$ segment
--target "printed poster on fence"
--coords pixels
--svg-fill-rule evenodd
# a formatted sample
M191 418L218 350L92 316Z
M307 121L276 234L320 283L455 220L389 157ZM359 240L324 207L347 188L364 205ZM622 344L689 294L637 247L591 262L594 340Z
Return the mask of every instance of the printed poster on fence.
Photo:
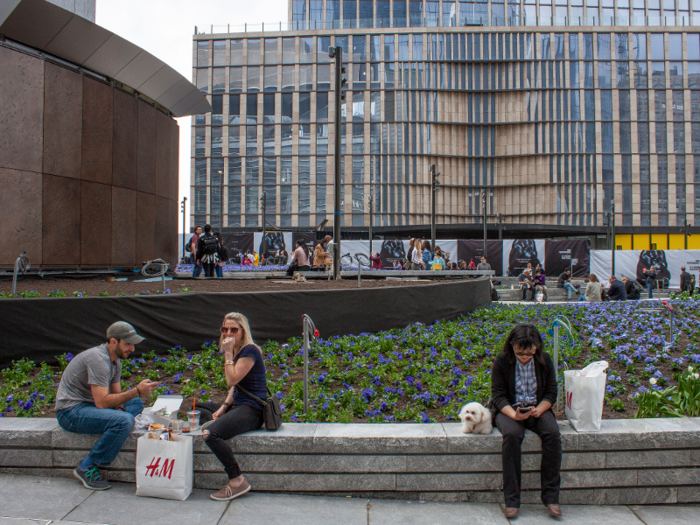
M652 265L656 268L656 281L668 280L670 288L680 288L681 267L686 266L686 271L696 276L696 282L700 282L700 250L616 250L615 255L615 275L619 279L624 276L635 278L642 286L646 288L646 273ZM596 275L601 282L607 280L612 273L612 250L591 250L590 272Z
M536 268L537 264L541 264L544 269L545 265L545 240L521 239L514 240L503 240L503 266L506 271L506 275L517 277L527 267L528 263L532 263L532 269Z
M583 278L588 276L590 259L589 256L590 252L589 241L586 239L578 239L574 240L545 240L545 266L547 276L558 276L567 269L572 269L572 277Z
M458 259L466 262L467 266L472 262L475 268L481 261L481 257L483 254L483 240L458 240ZM503 275L503 245L501 240L487 240L487 261L497 277Z

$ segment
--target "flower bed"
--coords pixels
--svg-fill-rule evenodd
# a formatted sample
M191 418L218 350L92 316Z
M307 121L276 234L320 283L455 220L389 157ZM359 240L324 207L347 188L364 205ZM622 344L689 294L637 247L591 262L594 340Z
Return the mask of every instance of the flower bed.
M439 322L431 326L413 325L401 330L322 339L312 346L310 357L309 415L303 416L303 358L300 339L293 339L284 344L270 341L261 346L265 359L271 391L282 398L285 421L367 422L408 421L428 422L454 420L462 403L475 400L484 403L490 398L490 366L511 328L518 322L534 322L543 334L547 351L552 351L553 338L545 332L557 315L564 315L571 321L574 339L573 344L561 335L561 368L580 368L601 358L610 362L604 418L634 417L637 412L637 403L648 389L674 396L672 388L680 383L700 386L697 374L687 366L700 364L699 300L677 300L672 302L676 312L674 341L669 341L667 314L645 310L639 302L574 303L563 305L530 304L524 305L493 305L452 322ZM175 346L167 356L156 356L154 352L123 362L122 389L132 388L142 378L162 379L163 385L153 394L180 393L191 403L192 398L222 400L225 393L222 356L214 343L207 342L196 352ZM53 367L24 360L3 371L3 381L0 387L0 414L7 416L54 416L52 406L60 373L73 355L65 354L58 358L61 366ZM645 416L667 415L660 409L643 412ZM700 395L689 403L700 403Z

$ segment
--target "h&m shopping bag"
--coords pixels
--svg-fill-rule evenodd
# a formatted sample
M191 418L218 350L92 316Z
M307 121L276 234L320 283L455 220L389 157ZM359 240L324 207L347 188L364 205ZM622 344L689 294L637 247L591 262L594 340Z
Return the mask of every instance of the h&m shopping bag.
M583 432L592 432L599 431L601 427L602 415L607 376L605 371L608 367L607 361L597 361L580 370L569 370L564 372L565 378L565 394L566 404L565 413L575 430Z
M149 438L147 433L137 440L136 471L136 495L185 501L193 490L193 438L189 436L184 436L173 434L171 441Z

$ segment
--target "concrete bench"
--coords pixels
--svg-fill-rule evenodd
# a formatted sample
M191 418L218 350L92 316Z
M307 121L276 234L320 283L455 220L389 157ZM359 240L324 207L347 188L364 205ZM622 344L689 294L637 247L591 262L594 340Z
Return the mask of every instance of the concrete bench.
M496 428L489 436L462 434L458 423L430 424L287 424L278 432L255 431L232 439L231 444L245 474L256 491L336 495L348 495L443 501L466 501L502 503L501 436ZM563 446L562 485L561 502L569 504L656 504L700 502L700 418L677 419L605 420L600 433L578 433L566 422L560 422ZM7 473L70 477L74 467L96 441L96 436L67 433L58 427L54 419L2 418L0 422L0 472ZM523 444L523 503L539 503L540 440L528 431ZM227 481L221 466L200 437L194 437L195 487L217 489ZM136 441L132 434L106 475L109 479L133 482Z

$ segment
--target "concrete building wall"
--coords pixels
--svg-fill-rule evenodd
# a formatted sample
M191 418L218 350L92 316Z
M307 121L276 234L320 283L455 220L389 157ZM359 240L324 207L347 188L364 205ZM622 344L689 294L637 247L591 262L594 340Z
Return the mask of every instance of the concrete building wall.
M3 213L0 228L0 266L11 266L21 251L26 251L33 267L139 267L144 260L158 257L174 264L177 260L177 197L178 171L177 156L179 129L176 121L134 95L85 74L78 69L70 69L8 47L0 46L0 151L0 209Z

